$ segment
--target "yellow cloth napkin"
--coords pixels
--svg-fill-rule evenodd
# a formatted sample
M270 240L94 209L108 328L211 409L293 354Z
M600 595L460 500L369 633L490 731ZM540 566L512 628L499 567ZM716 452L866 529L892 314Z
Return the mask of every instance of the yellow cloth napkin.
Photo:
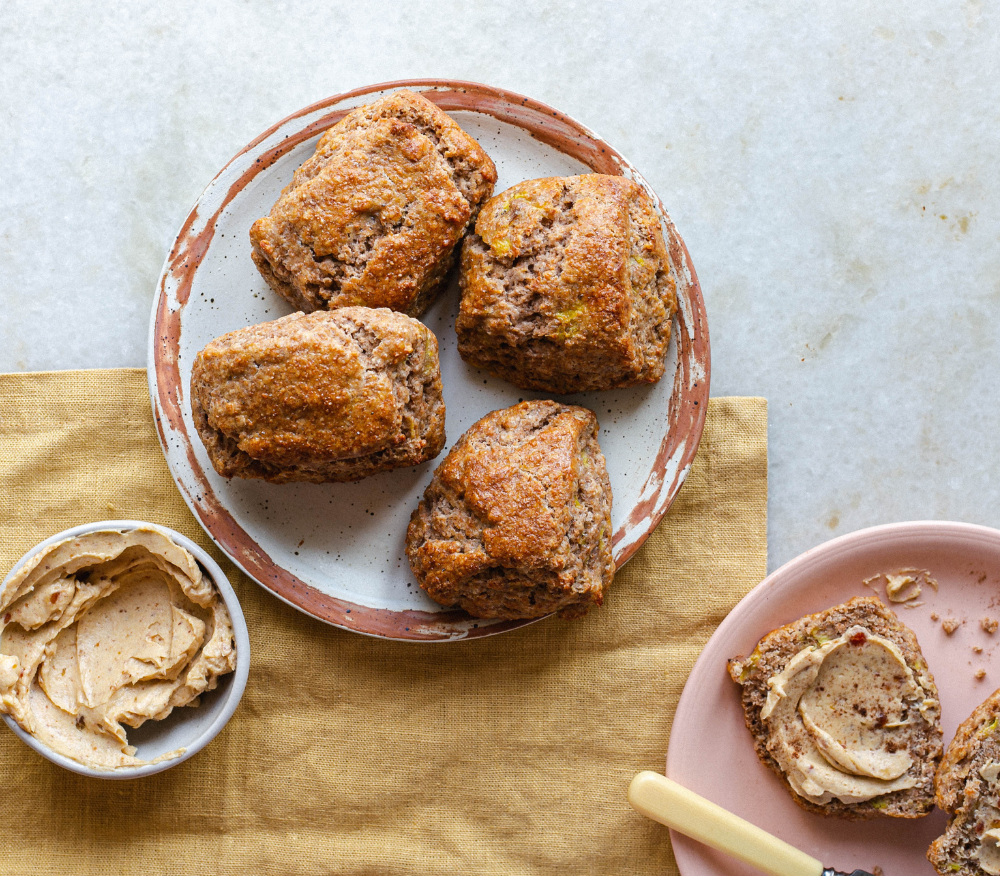
M666 829L632 812L624 798L630 778L642 768L662 771L672 716L690 668L708 637L739 598L766 574L766 401L753 398L712 399L698 457L675 505L641 551L618 574L604 607L575 622L552 619L488 639L454 644L393 643L341 631L298 613L222 562L242 602L250 630L252 665L245 696L233 719L207 749L181 765L147 779L119 782L79 777L48 762L0 727L0 872L7 874L505 874L676 874ZM0 575L40 540L71 525L107 518L145 519L175 528L222 557L191 516L170 479L152 424L144 370L121 370L0 375Z

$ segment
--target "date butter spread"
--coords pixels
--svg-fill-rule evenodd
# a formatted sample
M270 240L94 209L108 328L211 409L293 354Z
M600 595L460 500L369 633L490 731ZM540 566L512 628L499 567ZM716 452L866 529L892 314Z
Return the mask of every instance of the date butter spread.
M138 727L148 719L164 719L176 706L197 705L199 694L216 687L220 675L233 671L236 657L230 615L219 594L188 551L152 528L124 532L95 532L54 544L34 557L0 589L0 710L10 715L26 731L58 753L89 766L108 769L145 763L128 743L123 725ZM182 754L179 750L157 760Z
M906 729L939 705L927 695L896 644L856 624L831 641L799 651L780 672L768 679L769 692L760 716L769 729L767 749L785 773L792 788L805 799L821 805L836 799L849 804L871 800L880 795L913 787L918 779L907 774L912 764Z

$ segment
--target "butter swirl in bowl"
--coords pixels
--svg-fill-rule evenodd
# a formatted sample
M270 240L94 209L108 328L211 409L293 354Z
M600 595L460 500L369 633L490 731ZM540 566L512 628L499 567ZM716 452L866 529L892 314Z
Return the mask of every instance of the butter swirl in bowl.
M43 756L77 773L108 778L132 778L159 772L190 757L206 745L228 721L241 699L250 666L247 627L235 594L218 565L196 544L169 529L135 521L105 521L76 527L49 538L22 558L0 586L0 712L14 732Z

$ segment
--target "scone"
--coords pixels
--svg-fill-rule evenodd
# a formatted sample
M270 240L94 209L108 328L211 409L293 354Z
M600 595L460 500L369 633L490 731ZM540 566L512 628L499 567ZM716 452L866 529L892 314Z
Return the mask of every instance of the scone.
M312 157L298 169L267 217L257 220L250 229L253 259L270 288L304 311L359 305L389 308L419 317L437 294L454 260L455 248L492 190L497 177L494 165L481 147L428 99L404 89L353 111L323 134Z
M590 174L573 177L537 179L520 183L487 201L463 246L460 278L462 297L456 325L461 356L468 362L525 389L561 394L653 383L662 377L676 303L675 286L658 216L648 195L639 185L623 177Z
M474 616L488 618L534 618L558 611L562 617L582 617L594 604L599 606L615 572L611 548L611 488L597 439L598 423L592 411L551 401L528 401L484 416L459 439L437 470L410 522L406 538L406 551L414 575L430 597L443 605L461 607Z
M934 774L943 752L938 693L914 634L875 597L859 598L788 624L762 637L750 657L729 660L729 674L741 687L746 722L761 760L787 784L796 803L811 812L854 820L883 816L913 818L926 815L934 806Z
M927 857L938 873L959 876L980 876L984 874L1000 874L1000 743L1000 689L973 711L972 715L960 725L944 756L936 777L936 797L938 806L949 813L949 822L945 833L930 846Z
M355 307L306 315L299 313L229 333L211 342L197 355L190 380L193 419L216 472L226 477L259 478L275 483L294 481L354 481L395 467L416 465L436 456L444 446L445 407L442 400L437 339L421 322L390 310Z

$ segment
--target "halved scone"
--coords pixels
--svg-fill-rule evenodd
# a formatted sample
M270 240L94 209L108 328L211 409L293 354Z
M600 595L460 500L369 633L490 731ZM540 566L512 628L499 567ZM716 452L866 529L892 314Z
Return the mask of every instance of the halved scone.
M949 813L949 822L945 833L930 846L927 857L939 874L978 876L982 874L1000 874L1000 743L1000 689L973 711L972 715L960 725L944 756L936 777L936 797L938 806Z
M814 813L856 820L882 816L912 818L926 815L934 806L934 774L942 755L939 695L914 633L875 597L853 598L846 603L800 619L763 636L750 657L729 660L729 675L741 686L745 719L760 759L785 782L797 804Z

